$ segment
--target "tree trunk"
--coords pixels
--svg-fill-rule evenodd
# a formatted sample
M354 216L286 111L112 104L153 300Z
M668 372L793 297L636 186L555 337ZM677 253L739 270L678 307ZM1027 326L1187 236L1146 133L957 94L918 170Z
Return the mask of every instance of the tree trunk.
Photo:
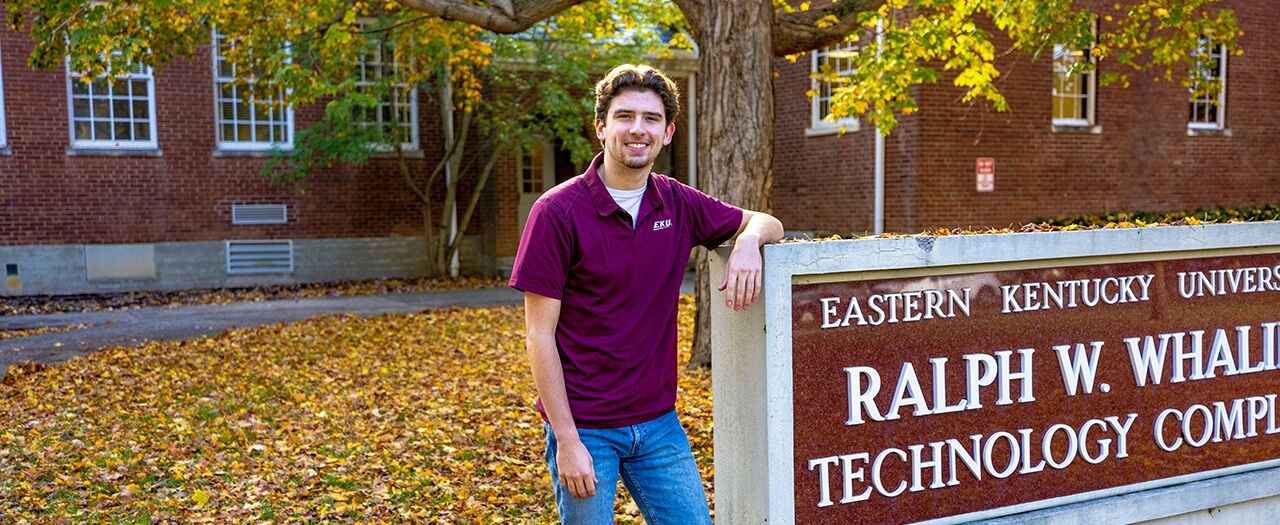
M462 230L452 231L457 216L459 183L463 176L461 159L467 144L472 116L472 112L463 112L461 125L454 125L454 117L456 110L453 105L452 88L447 82L441 89L441 104L442 120L445 124L446 154L441 163L446 175L444 200L437 228L434 266L433 273L439 277L452 277L452 258L463 235ZM431 181L435 180L434 172Z
M482 167L475 186L470 197L466 208L461 216L460 221L455 238L450 243L450 249L446 259L451 260L459 253L464 234L467 229L489 179L501 155L507 152L495 147L484 167Z
M699 59L697 105L698 114L697 161L699 189L728 203L752 210L769 211L774 143L773 48L774 9L770 0L676 0L689 22L693 37L703 51ZM700 254L698 262L697 309L693 353L689 366L705 366L711 363L709 307L724 307L721 301L713 301L704 254Z

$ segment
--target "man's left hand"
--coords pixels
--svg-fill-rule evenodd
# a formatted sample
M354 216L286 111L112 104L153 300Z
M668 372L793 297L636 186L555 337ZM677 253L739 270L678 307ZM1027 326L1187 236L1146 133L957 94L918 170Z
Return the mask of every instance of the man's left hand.
M725 291L726 306L735 310L745 310L759 298L762 285L762 258L760 250L758 237L742 235L737 240L727 262L724 280L718 285L717 290Z

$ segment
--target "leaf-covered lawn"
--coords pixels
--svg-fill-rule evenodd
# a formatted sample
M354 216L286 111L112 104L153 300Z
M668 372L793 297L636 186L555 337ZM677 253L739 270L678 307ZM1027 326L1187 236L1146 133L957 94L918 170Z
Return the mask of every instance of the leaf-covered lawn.
M455 309L364 319L352 316L329 316L288 324L230 332L218 337L107 350L36 373L13 372L0 389L0 523L278 523L547 523L555 521L547 471L542 459L543 425L532 404L535 395L523 352L523 309L501 307L485 309ZM680 410L707 481L711 475L710 374L707 370L682 371ZM687 356L692 320L692 299L682 301L681 346ZM619 522L641 522L629 501L619 501Z

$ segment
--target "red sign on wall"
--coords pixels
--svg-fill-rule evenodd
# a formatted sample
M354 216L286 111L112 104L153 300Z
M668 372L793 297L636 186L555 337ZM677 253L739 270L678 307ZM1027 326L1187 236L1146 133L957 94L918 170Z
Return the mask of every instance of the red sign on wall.
M1280 254L1268 254L792 285L795 523L909 523L1160 481L1280 458Z
M980 192L990 192L994 191L995 185L995 163L994 158L978 158L976 161L976 189Z

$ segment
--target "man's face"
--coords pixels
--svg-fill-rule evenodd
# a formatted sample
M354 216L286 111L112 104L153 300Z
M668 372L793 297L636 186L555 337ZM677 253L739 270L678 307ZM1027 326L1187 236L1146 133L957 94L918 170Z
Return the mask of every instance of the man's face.
M650 167L658 155L662 147L670 143L675 125L666 121L662 99L655 93L648 90L630 90L619 94L611 100L604 121L597 120L595 124L597 135L603 146L606 155L632 169L644 169Z

